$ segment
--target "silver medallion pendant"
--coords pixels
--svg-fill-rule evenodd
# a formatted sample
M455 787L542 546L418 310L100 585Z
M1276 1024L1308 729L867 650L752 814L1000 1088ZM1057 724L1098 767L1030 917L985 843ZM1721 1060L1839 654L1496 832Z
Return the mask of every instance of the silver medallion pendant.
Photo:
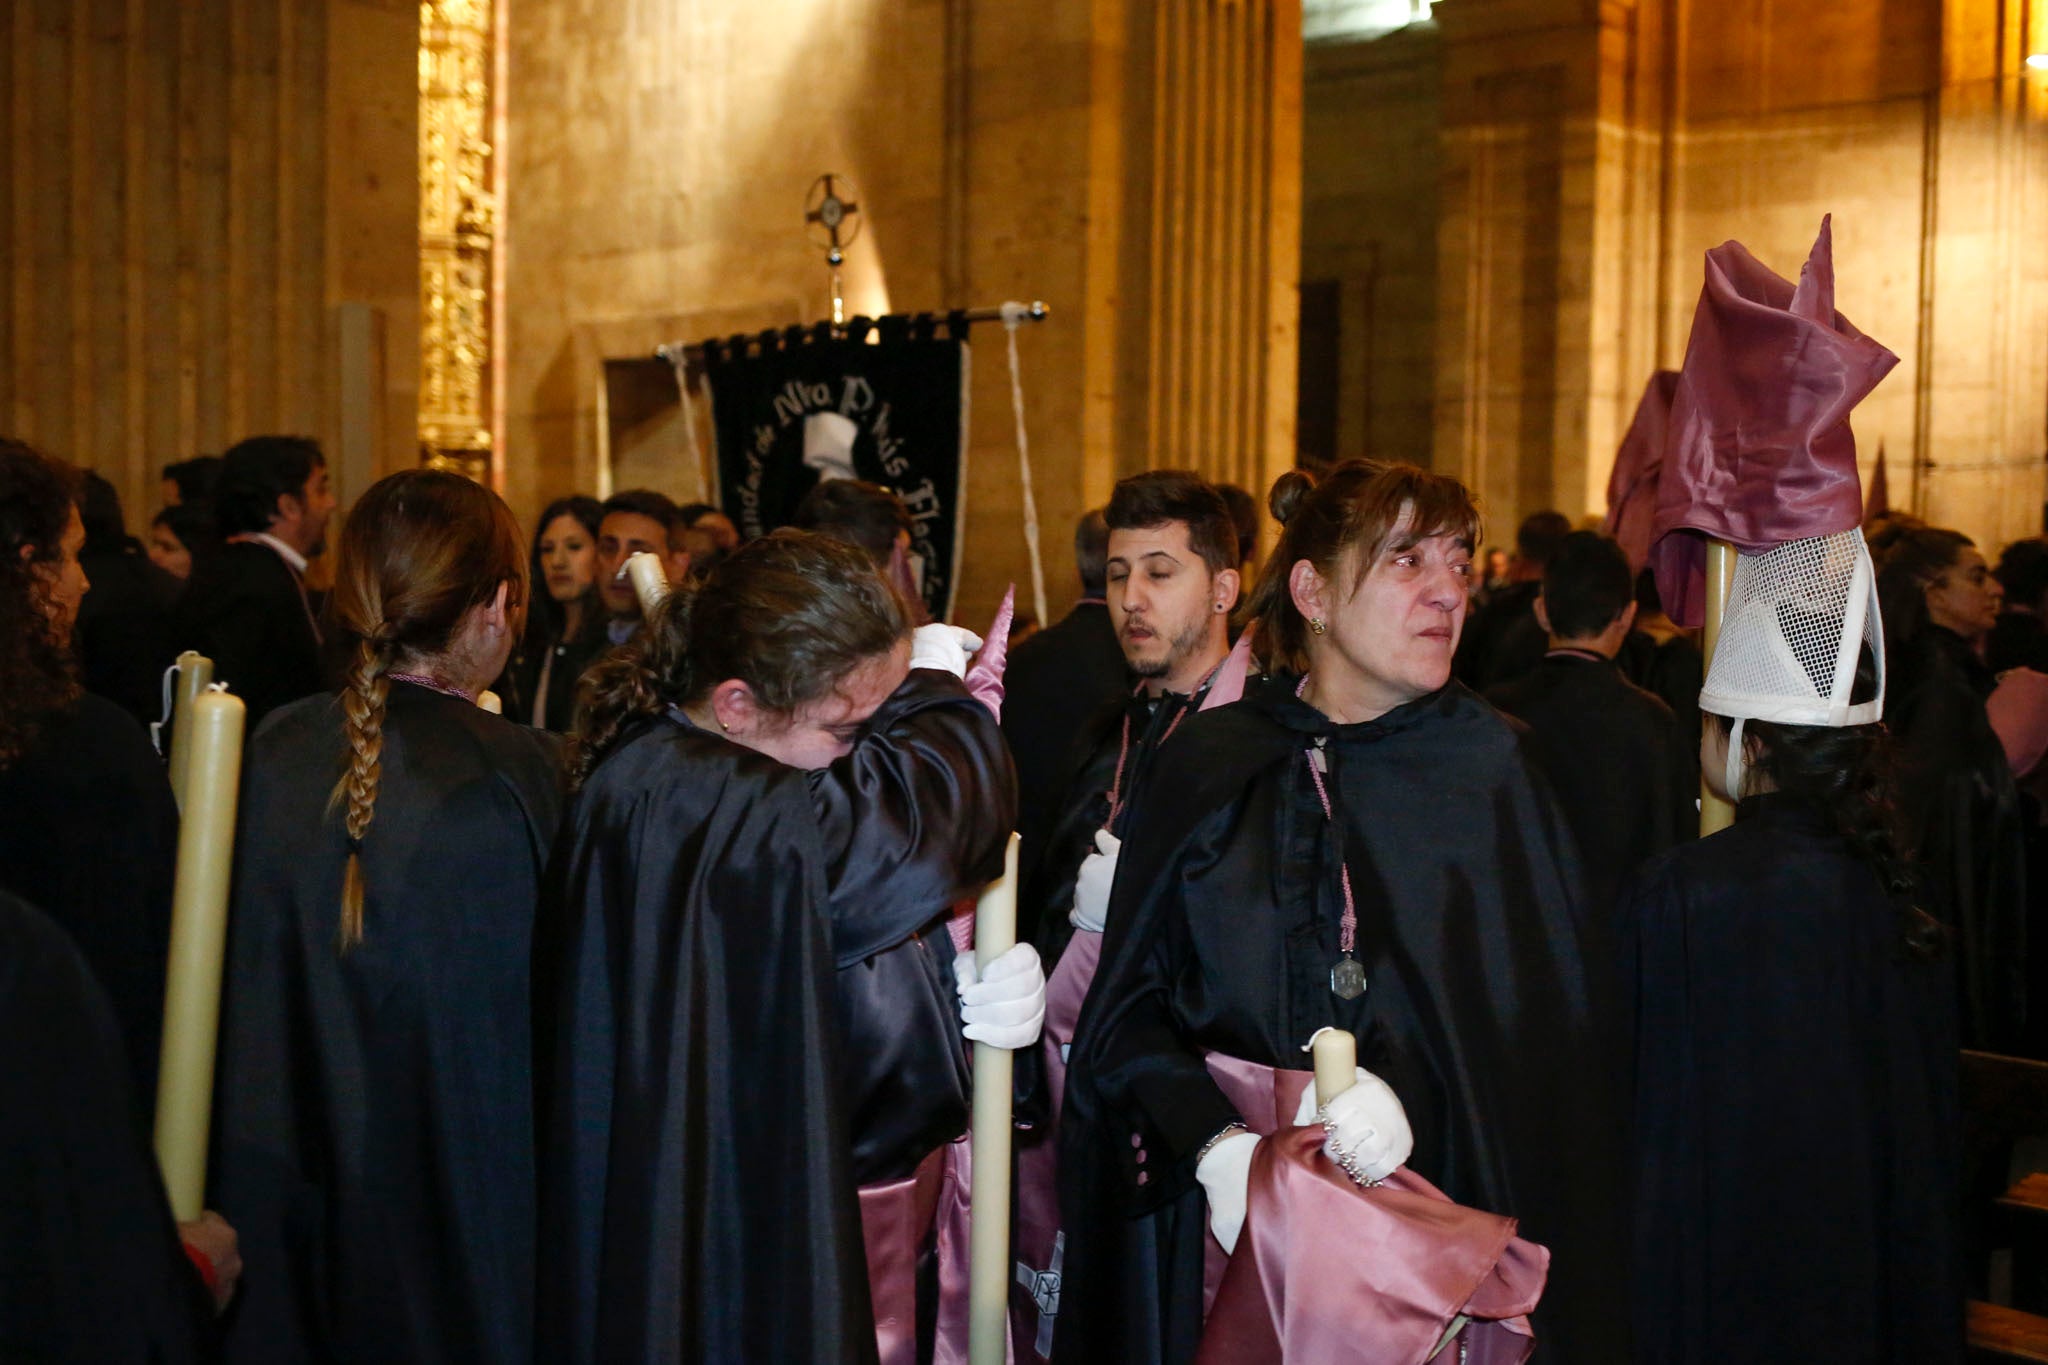
M1347 1000L1356 999L1364 993L1366 988L1366 977L1363 965L1347 955L1333 965L1330 975L1331 990L1338 997Z

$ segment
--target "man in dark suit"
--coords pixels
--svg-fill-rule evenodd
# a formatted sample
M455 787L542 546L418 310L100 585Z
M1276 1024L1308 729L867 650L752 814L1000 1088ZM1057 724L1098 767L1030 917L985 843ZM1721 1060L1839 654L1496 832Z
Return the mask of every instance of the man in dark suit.
M1082 597L1065 617L1014 647L1006 668L1002 726L1016 762L1019 783L1020 825L1027 844L1058 814L1056 810L1076 755L1072 752L1085 722L1108 703L1124 698L1130 687L1127 665L1105 602L1108 530L1102 508L1085 513L1076 527L1074 546Z
M319 626L303 579L309 561L324 550L326 526L335 506L323 455L315 442L304 437L260 436L244 440L226 452L216 496L216 516L226 544L221 553L195 569L180 605L176 635L179 647L197 650L214 660L215 676L246 702L250 734L267 711L329 686L321 664Z
M1550 557L1532 610L1548 638L1548 651L1534 669L1485 693L1490 702L1526 725L1525 751L1548 780L1582 854L1589 905L1604 925L1621 883L1640 862L1696 832L1696 740L1682 732L1669 706L1624 678L1614 660L1637 615L1628 558L1614 540L1595 531L1569 533Z

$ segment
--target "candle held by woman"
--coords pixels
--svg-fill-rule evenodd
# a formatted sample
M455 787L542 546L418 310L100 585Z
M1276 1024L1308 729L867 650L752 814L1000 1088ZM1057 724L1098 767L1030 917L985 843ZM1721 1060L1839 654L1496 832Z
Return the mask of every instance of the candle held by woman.
M222 969L246 708L243 702L217 686L200 694L179 716L180 740L190 744L176 871L154 1143L174 1213L181 1222L195 1220L202 1212L210 1125Z
M971 1365L1003 1365L1008 1327L1013 1051L977 1041L974 1046L974 1083L972 1121L972 1182L969 1281L970 1320L969 1355ZM1007 843L1002 877L988 886L978 902L975 925L975 964L981 973L1015 945L1019 839L1013 832Z

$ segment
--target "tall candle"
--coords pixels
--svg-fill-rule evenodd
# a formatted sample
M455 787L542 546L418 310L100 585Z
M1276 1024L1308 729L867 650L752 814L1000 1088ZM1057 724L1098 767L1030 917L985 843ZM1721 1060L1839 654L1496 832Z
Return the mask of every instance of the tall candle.
M1317 1031L1311 1039L1317 1106L1322 1107L1353 1086L1356 1080L1356 1037L1347 1031L1333 1027L1325 1027Z
M651 615L669 593L670 588L661 558L652 552L640 551L627 558L624 568L639 601L644 615Z
M485 689L477 696L476 703L480 710L493 714L502 714L502 701L498 694L489 689Z
M185 807L187 774L190 768L191 746L190 738L191 726L187 724L193 704L212 682L213 660L189 649L177 656L172 717L172 739L168 771L174 797L181 811Z
M209 1135L218 1015L245 714L244 702L220 689L201 693L179 718L180 739L190 743L185 806L182 815L175 877L154 1145L176 1218L188 1222L201 1215Z
M1011 1176L1013 1051L978 1042L974 1045L969 1300L970 1306L969 1365L1005 1365L1010 1267ZM1006 849L1003 875L983 891L976 912L975 951L977 968L982 970L1016 943L1019 837L1013 832Z
M1722 540L1709 540L1707 553L1705 618L1702 643L1705 668L1710 668L1716 647L1734 574L1737 553L1732 545ZM1734 822L1734 807L1730 802L1715 795L1707 788L1703 774L1700 795L1700 833L1703 837L1727 828ZM1702 725L1715 723L1711 717L1702 716Z

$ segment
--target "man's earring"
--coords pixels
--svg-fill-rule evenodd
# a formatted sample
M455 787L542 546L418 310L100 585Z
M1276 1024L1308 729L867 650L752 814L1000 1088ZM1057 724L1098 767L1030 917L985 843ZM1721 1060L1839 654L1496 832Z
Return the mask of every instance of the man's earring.
M1320 636L1325 634L1327 626L1321 617L1309 618L1308 626L1314 634Z

